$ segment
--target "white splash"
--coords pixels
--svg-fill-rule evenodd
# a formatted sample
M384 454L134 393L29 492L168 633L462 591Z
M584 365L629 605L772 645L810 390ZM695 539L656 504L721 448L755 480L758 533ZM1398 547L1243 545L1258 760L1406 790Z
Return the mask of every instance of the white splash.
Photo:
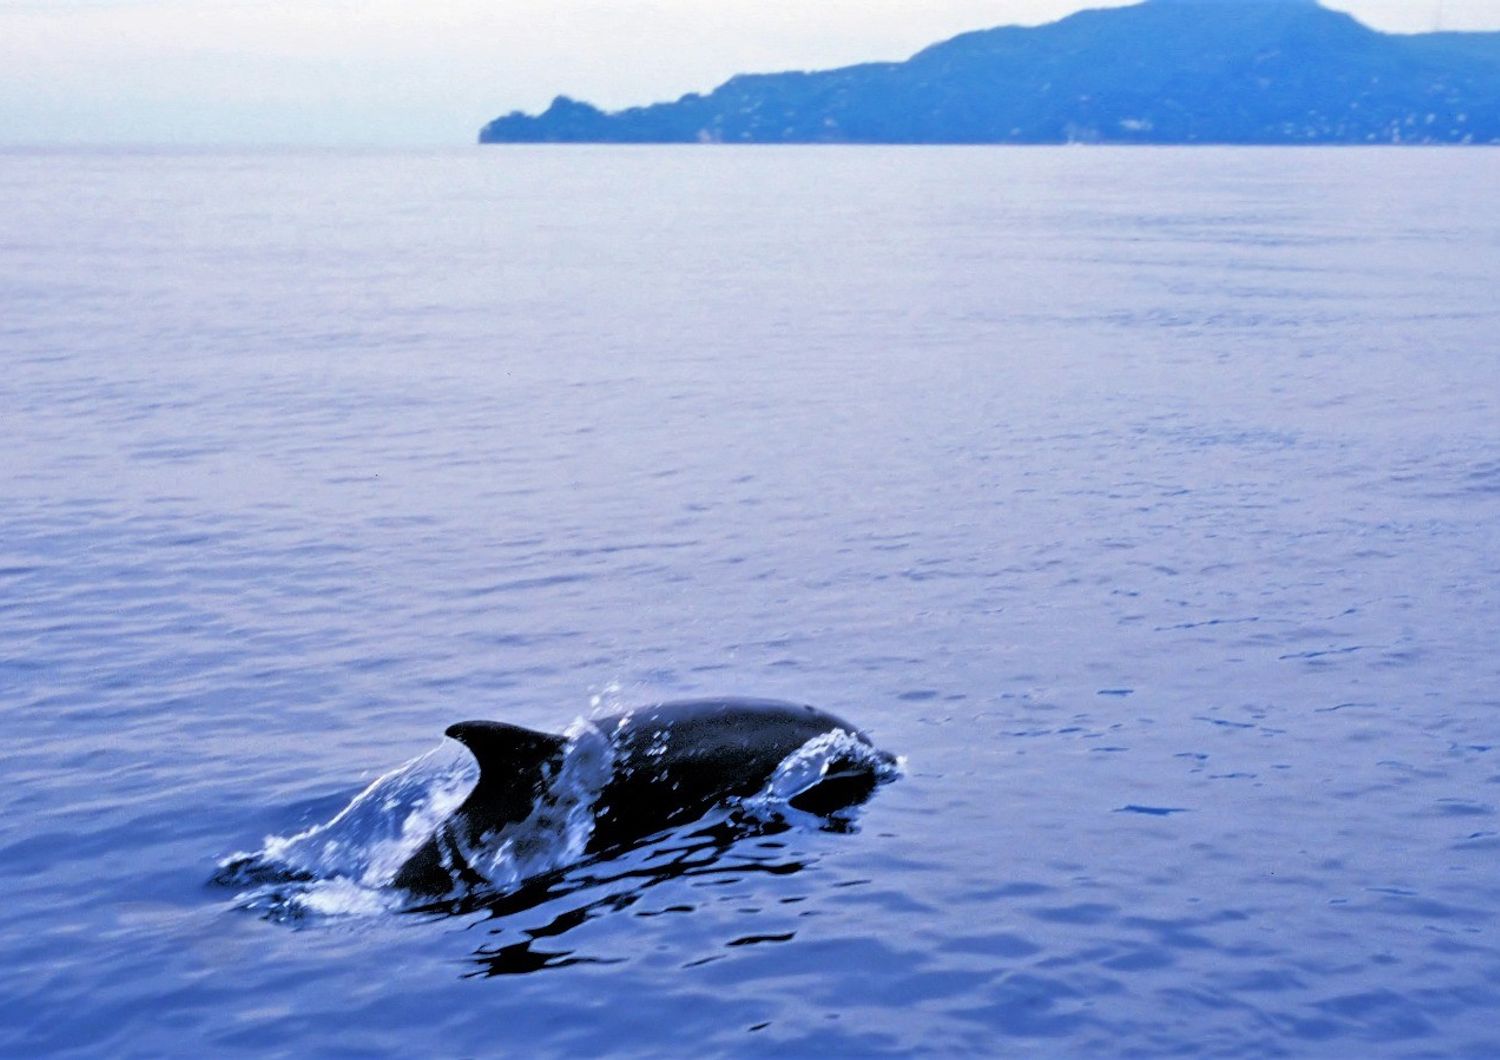
M390 884L400 869L464 802L478 781L479 769L472 756L453 741L446 743L379 778L331 820L291 836L267 836L261 851L224 858L219 879L230 884L261 884L237 896L241 907L267 910L280 917L376 915L411 905L411 897ZM581 859L593 830L593 805L610 775L614 755L607 739L594 725L579 718L566 732L567 743L559 767L547 779L530 816L485 836L475 848L461 850L466 864L498 892Z
M377 779L332 820L290 837L268 837L257 859L293 873L320 879L342 879L370 889L387 886L401 867L470 794L478 779L478 768L472 757L453 743L448 742Z

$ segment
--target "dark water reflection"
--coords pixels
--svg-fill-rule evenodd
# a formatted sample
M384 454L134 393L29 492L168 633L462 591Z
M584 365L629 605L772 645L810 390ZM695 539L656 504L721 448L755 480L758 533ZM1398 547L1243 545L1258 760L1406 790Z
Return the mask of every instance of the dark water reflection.
M774 838L793 827L785 822L752 823L744 820L726 820L694 830L675 841L657 843L604 863L575 869L552 881L543 881L480 904L486 919L477 926L500 940L477 948L473 959L479 970L468 975L488 976L521 974L582 963L611 964L628 962L628 956L592 956L573 950L541 949L538 945L565 945L567 934L596 918L625 913L642 918L695 913L696 904L684 903L644 909L635 908L650 899L658 886L673 883L676 891L733 886L758 873L790 877L809 866ZM726 946L744 946L760 940L790 941L795 932L780 936L747 936L730 940ZM474 912L463 904L442 909L448 915ZM845 831L851 826L846 822L829 830ZM509 936L519 936L520 942L503 942Z

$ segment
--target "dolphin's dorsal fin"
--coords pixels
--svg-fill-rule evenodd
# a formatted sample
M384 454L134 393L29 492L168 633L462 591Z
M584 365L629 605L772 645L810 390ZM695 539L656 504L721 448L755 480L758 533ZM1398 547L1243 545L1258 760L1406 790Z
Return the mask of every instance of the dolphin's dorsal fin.
M567 744L567 738L501 722L477 720L454 724L445 731L445 735L463 744L472 754L480 767L480 779L469 802L479 799L485 801L534 794L542 784L546 767L560 757Z

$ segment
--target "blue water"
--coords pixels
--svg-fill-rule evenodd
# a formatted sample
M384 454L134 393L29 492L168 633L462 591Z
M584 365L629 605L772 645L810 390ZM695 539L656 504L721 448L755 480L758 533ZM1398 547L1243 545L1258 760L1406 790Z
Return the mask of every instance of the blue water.
M1500 211L1493 153L1476 151L576 148L414 154L11 153L0 158L0 717L0 1053L7 1055L982 1055L1471 1056L1500 1053ZM787 819L684 831L535 894L449 916L394 912L355 901L288 916L212 879L222 859L327 821L376 778L440 747L446 724L486 716L557 732L601 709L728 692L812 702L852 719L906 767L840 828Z

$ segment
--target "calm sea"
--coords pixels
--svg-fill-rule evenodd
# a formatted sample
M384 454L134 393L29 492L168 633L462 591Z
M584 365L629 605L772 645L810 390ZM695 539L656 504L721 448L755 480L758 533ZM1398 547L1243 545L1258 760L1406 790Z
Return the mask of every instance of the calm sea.
M1500 1049L1500 208L1493 151L514 148L432 154L65 152L0 154L0 895L0 1051L7 1055L585 1055L1480 1056ZM222 858L329 819L370 781L437 746L449 722L484 716L557 731L598 709L718 692L810 701L853 719L907 764L842 830L795 824L717 839L684 834L543 897L450 917L347 905L290 913L211 880Z

